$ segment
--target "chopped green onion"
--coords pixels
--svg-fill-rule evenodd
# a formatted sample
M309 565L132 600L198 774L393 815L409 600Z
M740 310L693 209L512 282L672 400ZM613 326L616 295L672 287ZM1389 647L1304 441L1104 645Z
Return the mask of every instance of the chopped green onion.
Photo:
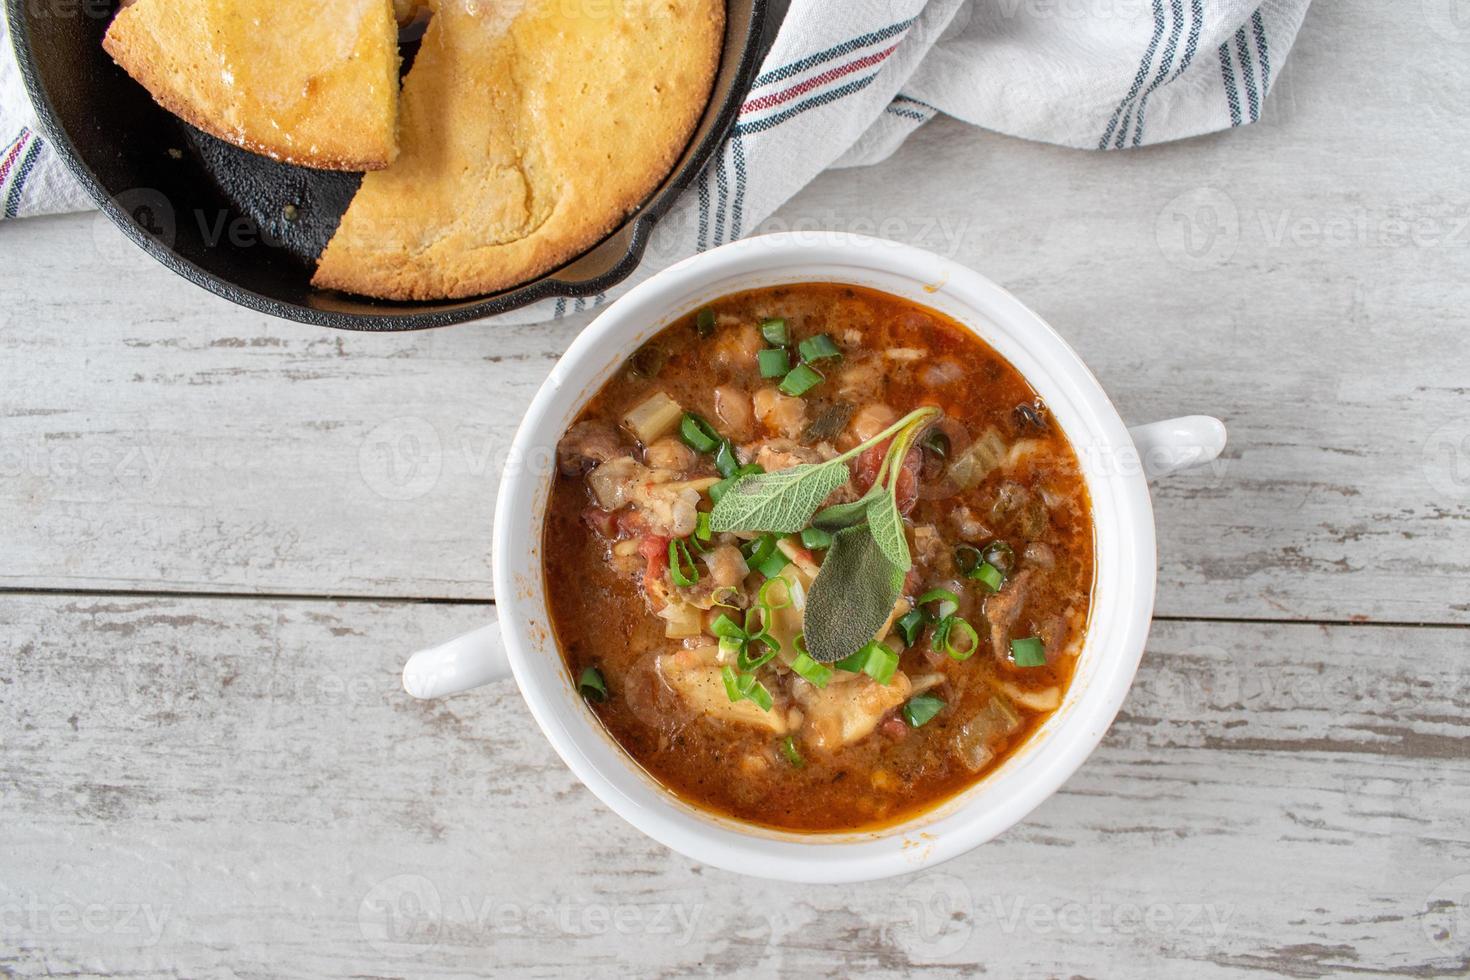
M688 588L698 583L700 576L686 543L683 539L670 540L668 552L668 561L671 578L675 585ZM688 573L683 570L687 567Z
M800 536L803 546L809 549L816 550L826 549L831 546L832 537L829 532L815 527L809 527L802 531Z
M714 464L721 477L728 478L734 475L741 465L732 442L728 438L720 441L715 451Z
M634 377L647 379L656 377L660 372L667 361L668 355L657 343L650 342L642 347L629 358L627 363L630 372Z
M921 633L926 620L925 614L919 609L912 609L897 620L895 626L904 640L906 647L912 647L917 641Z
M761 323L760 330L765 341L775 347L783 347L789 344L789 335L787 327L787 321L783 318L768 318Z
M721 636L718 641L718 648L721 654L728 656L735 656L737 657L743 653L746 645L743 637L729 636Z
M967 574L967 578L979 581L983 585L992 593L998 592L1005 579L1005 575L993 565L988 562L984 562Z
M1015 561L1015 553L1011 546L1001 539L988 543L983 550L984 559L1003 573L1008 574L1014 569Z
M606 700L608 693L604 679L599 670L595 667L588 666L582 673L578 682L578 691L586 699L597 702L601 702Z
M895 673L899 663L899 655L886 646L875 641L864 670L873 680L880 684L887 684Z
M712 535L709 523L709 513L699 512L696 516L696 528L687 540L694 551L702 555L712 551L711 539Z
M980 549L968 544L960 544L955 549L954 555L956 566L962 574L968 574L977 568L984 560Z
M711 486L707 492L712 502L717 504L724 494L745 476L764 472L762 467L756 464L746 464L738 469L730 476Z
M764 710L769 712L773 705L773 699L767 688L756 680L745 693L745 697L756 704Z
M721 674L727 696L731 703L735 703L743 699L744 695L739 686L740 677L731 666L727 665L722 668Z
M679 431L681 441L698 452L707 453L713 452L721 445L721 439L708 421L693 413L685 412L681 419Z
M717 637L734 637L743 638L747 635L744 629L726 614L722 613L711 623L710 632Z
M764 644L768 644L765 654L755 655L751 653L749 647L739 652L737 656L737 667L742 671L755 671L769 662L776 656L776 650L769 647L777 642L766 633L757 638Z
M962 662L968 659L978 650L980 641L978 634L968 621L960 617L952 615L943 620L936 629L932 643L935 648L941 650L952 659L958 662ZM956 646L951 640L957 630L968 639L968 645L963 648Z
M916 600L916 607L921 607L934 601L939 603L937 613L928 615L931 622L939 622L952 615L959 609L959 597L951 591L941 588L936 588L925 593Z
M781 751L784 756L791 765L796 768L802 768L805 764L804 760L795 744L794 737L788 735L781 743Z
M1010 644L1013 663L1020 667L1038 667L1047 665L1044 642L1039 638L1029 637L1021 639L1013 639Z
M911 727L918 728L934 718L945 706L945 702L936 696L923 694L910 699L904 706L902 710L903 716Z
M820 334L808 338L799 343L799 350L802 361L808 363L823 359L841 356L841 351L828 335Z
M921 447L930 451L942 459L947 458L951 447L949 438L943 432L932 428L923 438L920 443Z
M741 589L737 586L729 585L717 587L713 592L711 597L713 606L717 606L725 608L738 609L738 606L732 602L723 601L722 596L731 598L740 595Z
M759 638L767 632L767 613L763 606L756 605L746 610L744 617L744 632L751 641ZM776 642L772 638L771 643Z
M716 322L714 311L708 307L698 311L695 322L695 328L698 335L702 338L708 338L714 333Z
M765 534L741 547L748 563L752 567L761 562L777 551L777 537L773 534Z
M885 684L891 679L898 666L899 658L898 654L876 640L871 641L856 653L835 663L835 667L851 673L865 673L878 683Z
M791 396L802 396L825 379L821 374L806 364L799 364L788 373L778 386L780 391Z
M749 568L760 572L768 579L774 579L791 561L778 549L778 537L773 534L765 534L746 545L744 550Z
M754 673L747 674L736 674L736 688L743 699L751 700L764 710L769 711L773 704L773 700L768 690L756 678ZM727 679L726 686L728 695L729 689L729 683ZM732 701L739 700L732 697ZM731 669L726 666L725 670Z
M780 577L770 577L758 590L757 599L759 606L764 609L772 612L781 609L790 608L793 604L793 598L791 594L791 584L787 579ZM779 585L784 589L784 593L781 597L779 604L771 597L773 587Z
M752 563L751 567L758 571L769 580L777 577L791 561L784 553L777 549L759 561Z
M819 689L826 687L832 676L832 669L822 664L818 663L803 649L793 661L790 668L801 677Z
M762 378L777 378L784 377L790 369L790 360L789 353L783 348L775 348L758 351L758 362L759 372Z

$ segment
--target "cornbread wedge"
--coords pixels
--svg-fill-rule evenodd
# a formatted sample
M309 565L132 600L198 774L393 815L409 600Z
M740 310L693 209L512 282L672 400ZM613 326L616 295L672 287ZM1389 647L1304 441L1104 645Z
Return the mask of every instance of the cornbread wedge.
M391 168L368 174L319 261L313 284L384 299L464 298L514 286L563 264L611 231L668 174L703 113L717 68L724 31L723 0L440 0L401 94L400 156Z
M395 159L399 74L398 30L393 0L333 0L329 15L320 0L137 0L119 11L103 40L106 51L163 106L196 127L243 148L294 164L324 169L359 170L384 169Z

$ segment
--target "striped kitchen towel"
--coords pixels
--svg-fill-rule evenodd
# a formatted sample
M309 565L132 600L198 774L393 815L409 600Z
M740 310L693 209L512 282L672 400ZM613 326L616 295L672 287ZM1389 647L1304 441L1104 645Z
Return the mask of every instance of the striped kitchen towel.
M992 131L1084 149L1116 151L1256 122L1311 0L843 0L791 0L784 20L728 140L699 180L660 224L636 281L681 258L743 236L827 167L857 166L878 162L893 153L909 135L940 112ZM91 203L69 177L36 126L6 39L0 40L0 201L6 218L88 208ZM609 295L584 299L554 300L507 315L507 319L532 322L601 305Z

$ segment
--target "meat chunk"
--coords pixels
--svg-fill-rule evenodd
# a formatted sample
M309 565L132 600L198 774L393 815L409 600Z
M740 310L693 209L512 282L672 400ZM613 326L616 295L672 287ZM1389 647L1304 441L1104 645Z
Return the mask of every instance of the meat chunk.
M598 504L605 511L615 511L630 502L632 490L638 481L645 478L649 471L630 456L619 456L605 461L587 474L586 482Z
M716 365L727 370L752 369L756 366L758 353L764 346L762 335L755 325L747 323L726 327L722 327L713 345L713 359Z
M754 454L754 461L767 472L776 472L800 465L821 462L823 458L817 450L803 446L791 439L779 438L756 444Z
M724 433L734 440L745 441L754 436L754 416L751 396L744 389L734 386L724 385L714 388L715 415L722 425Z
M645 467L630 457L619 457L601 464L585 478L601 509L612 511L631 503L637 509L640 522L647 533L675 538L686 537L694 531L697 521L697 506L701 493L718 480L711 478L677 481L678 474L670 470Z
M822 690L802 680L793 681L793 695L805 711L805 723L802 731L805 742L820 751L833 751L870 735L889 712L901 704L910 696L912 686L907 676L898 670L887 684L879 684L863 674L854 683L830 684Z
M646 518L654 533L674 538L685 538L694 532L697 522L697 508L700 498L700 489L695 485L703 482L706 486L715 480L663 484L651 482L636 484L631 499Z
M706 558L706 563L715 587L739 586L749 573L748 565L739 548L730 544L724 544L715 548Z
M963 540L970 542L981 542L992 535L989 529L981 521L970 507L961 504L951 512L951 520L955 529Z
M765 729L777 735L785 735L789 730L785 705L777 704L768 712L749 700L731 702L725 689L720 667L716 659L717 647L706 646L658 656L658 670L665 683L678 694L688 708L708 720Z
M565 476L581 476L594 469L597 465L621 455L626 455L628 451L617 430L610 422L603 420L590 420L577 423L570 427L557 445L557 458L559 471Z
M854 359L840 370L835 380L838 392L844 394L869 396L881 386L883 378L883 364L876 358Z
M693 451L676 438L668 436L656 440L645 449L645 460L651 468L665 469L682 472L691 468L696 463L696 457Z
M853 417L848 428L854 445L875 437L898 420L898 413L888 405L880 403L869 403L860 408Z
M1011 632L1022 612L1028 596L1032 573L1029 568L1005 582L1000 591L985 600L984 613L986 619L990 624L990 632L994 656L998 662L1009 663L1009 643Z
M790 439L799 439L806 424L806 404L802 399L784 395L776 387L767 387L756 390L753 397L753 406L755 415L765 429Z
M953 561L945 542L935 526L931 524L918 524L912 528L912 553L915 564L928 574L947 576L953 573Z

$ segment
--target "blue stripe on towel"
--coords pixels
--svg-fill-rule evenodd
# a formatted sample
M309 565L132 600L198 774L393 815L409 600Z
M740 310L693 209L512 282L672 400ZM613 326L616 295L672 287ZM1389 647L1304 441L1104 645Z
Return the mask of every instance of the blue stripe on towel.
M1191 0L1191 27L1186 43L1186 49L1178 67L1170 81L1178 78L1187 70L1196 55L1203 25L1203 0Z
M730 194L726 163L730 144L728 140L721 144L715 170L718 198L718 203L715 210L715 221L713 245L717 247L725 243L726 217Z
M1222 43L1218 50L1223 80L1232 126L1240 126L1242 121L1241 107L1232 66L1228 43Z
M1156 74L1154 79L1140 97L1136 123L1133 133L1132 146L1136 147L1141 145L1145 118L1149 96L1165 82L1177 51L1184 24L1182 0L1170 0L1173 26Z
M806 100L789 109L777 114L752 121L740 123L735 129L738 134L747 135L763 132L800 115L809 110L826 105L866 88L877 78L878 70L868 75L842 86Z
M1269 92L1270 84L1270 66L1269 49L1262 17L1259 8L1252 16L1251 22L1262 75L1261 82L1262 94Z
M917 18L910 18L876 31L865 34L787 65L762 74L752 84L752 88L758 87L789 78L811 68L856 50L902 33L912 26Z
M1149 45L1136 73L1134 81L1129 91L1118 104L1098 145L1097 149L1107 149L1124 111L1130 108L1133 100L1142 88L1159 42L1163 35L1165 27L1161 0L1154 0L1154 31Z
M895 106L891 104L885 108L885 112L896 116L921 122L926 122L930 117L921 112L914 110Z
M15 176L6 201L4 214L6 218L16 218L27 179L33 168L44 144L40 136L34 136L28 148Z
M747 185L747 170L742 136L737 131L732 140L732 152L735 175L735 184L734 203L732 209L732 239L739 239L743 234L744 203Z
M708 182L709 170L708 164L700 174L697 185L698 209L698 223L696 249L702 252L708 248L708 231L710 199Z
M1247 95L1250 122L1258 121L1260 112L1260 100L1256 85L1253 61L1249 51L1248 42L1244 27L1241 27L1235 35L1236 51L1240 62L1241 72Z

